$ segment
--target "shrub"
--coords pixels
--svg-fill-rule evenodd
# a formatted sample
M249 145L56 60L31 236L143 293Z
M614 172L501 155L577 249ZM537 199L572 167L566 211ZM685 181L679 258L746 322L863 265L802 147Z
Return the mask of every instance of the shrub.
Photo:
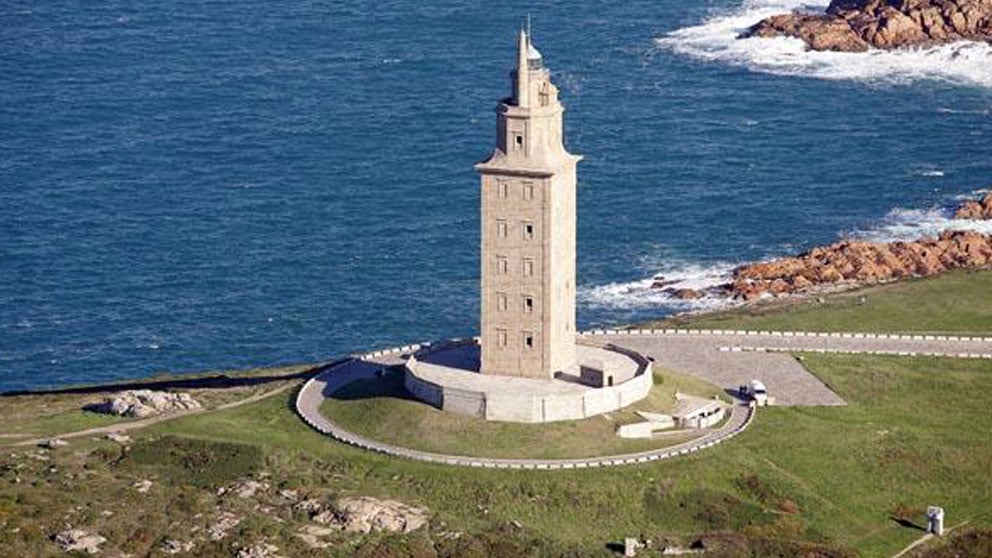
M165 436L161 438L136 443L123 462L138 468L146 467L154 469L177 485L190 485L203 488L215 488L252 474L259 470L263 463L264 455L260 448L253 445L205 440L173 436Z

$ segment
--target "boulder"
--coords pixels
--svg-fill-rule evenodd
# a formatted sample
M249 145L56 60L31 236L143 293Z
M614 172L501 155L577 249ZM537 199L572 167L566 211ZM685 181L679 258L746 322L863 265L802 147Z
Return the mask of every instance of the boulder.
M195 543L192 541L183 541L172 539L168 539L162 542L162 551L169 555L192 552L195 547Z
M992 267L992 236L970 231L945 231L939 237L908 242L876 243L857 241L845 241L822 247L818 247L798 256L742 266L734 271L734 280L713 292L723 292L736 299L751 300L770 295L776 296L810 291L818 287L839 284L861 285L878 283L909 276L928 276L954 269L983 269Z
M96 554L100 552L99 546L106 542L105 538L96 534L92 534L80 529L66 529L53 536L54 542L65 552L82 552L88 554Z
M982 200L967 200L955 211L954 219L982 220L988 220L992 219L992 190Z
M323 517L327 512L314 516L315 521L334 525L347 532L369 533L373 531L382 531L404 533L409 533L425 525L428 518L426 509L412 506L391 500L381 500L369 497L359 497L357 498L346 498L337 502L336 509L330 517Z
M992 41L992 0L833 0L824 13L797 12L772 16L761 21L743 33L740 38L789 36L803 40L810 49L824 51L862 52L870 48L893 49L914 46L926 46L963 40Z
M241 518L230 512L223 511L219 513L214 524L209 527L207 531L210 539L216 541L224 539L229 531L241 523Z
M111 432L106 435L105 438L120 444L127 444L132 441L130 436L121 433L121 432Z
M278 548L272 544L264 543L259 543L240 548L235 556L238 558L277 558Z
M130 390L118 393L108 398L102 403L89 407L93 411L102 413L134 418L143 418L164 413L181 412L200 409L201 405L187 393L176 393L146 390Z

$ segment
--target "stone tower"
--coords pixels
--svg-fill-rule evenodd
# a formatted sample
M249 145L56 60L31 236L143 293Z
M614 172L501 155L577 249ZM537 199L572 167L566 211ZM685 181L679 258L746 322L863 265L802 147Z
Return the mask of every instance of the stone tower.
M481 373L547 379L575 364L576 166L581 157L568 153L563 144L563 109L539 51L533 47L526 32L520 31L516 69L512 74L513 95L498 104L496 148L487 160L476 165L481 177Z

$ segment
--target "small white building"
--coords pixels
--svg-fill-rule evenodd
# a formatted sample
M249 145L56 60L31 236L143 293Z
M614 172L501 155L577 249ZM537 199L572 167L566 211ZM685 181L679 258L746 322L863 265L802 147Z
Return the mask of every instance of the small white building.
M677 425L682 428L708 428L720 422L726 416L726 404L717 399L708 399L700 397L676 393L677 404L671 415Z

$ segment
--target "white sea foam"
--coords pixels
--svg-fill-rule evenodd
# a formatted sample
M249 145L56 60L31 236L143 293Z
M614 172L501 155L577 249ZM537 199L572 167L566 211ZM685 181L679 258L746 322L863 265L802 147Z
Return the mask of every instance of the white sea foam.
M678 311L713 309L728 306L731 302L724 298L712 296L691 300L679 299L664 291L665 288L701 290L719 285L730 280L730 273L735 265L727 263L719 263L710 265L688 264L670 264L662 271L649 278L627 282L619 282L580 288L577 297L580 303L587 307L627 310L635 310L655 308L668 308ZM663 280L666 284L664 288L651 287L655 282Z
M919 172L920 176L929 177L941 177L945 176L945 172L941 170L933 169L924 170Z
M945 231L973 231L985 234L992 234L992 221L984 220L967 220L953 219L953 211L945 208L917 209L896 208L888 213L879 225L865 229L851 231L847 236L878 242L905 241L928 237L935 237Z
M738 264L724 263L705 265L690 263L670 263L652 277L628 282L619 282L579 288L578 301L585 307L611 310L628 311L662 309L678 312L715 310L740 304L720 296L710 295L694 300L680 300L664 290L668 288L704 290L730 281L732 271ZM892 210L876 225L843 233L843 237L880 242L907 241L928 237L935 237L946 230L961 230L992 234L992 221L965 220L953 219L954 208L964 199L972 199L983 196L989 190L976 190L970 193L954 197L954 202L944 207L934 207L927 209L915 209L897 208ZM665 286L661 288L651 286L658 281L665 281ZM792 255L777 253L768 257ZM649 264L649 257L643 263Z
M703 60L717 61L746 67L752 70L783 75L799 75L825 79L847 79L874 82L903 83L923 79L933 79L958 84L992 87L992 44L964 41L936 47L893 51L872 50L864 53L820 52L807 50L802 40L786 37L737 39L739 34L766 17L802 9L808 11L822 11L829 3L822 0L807 2L796 0L748 0L739 8L715 13L699 25L678 29L656 40L660 47Z

